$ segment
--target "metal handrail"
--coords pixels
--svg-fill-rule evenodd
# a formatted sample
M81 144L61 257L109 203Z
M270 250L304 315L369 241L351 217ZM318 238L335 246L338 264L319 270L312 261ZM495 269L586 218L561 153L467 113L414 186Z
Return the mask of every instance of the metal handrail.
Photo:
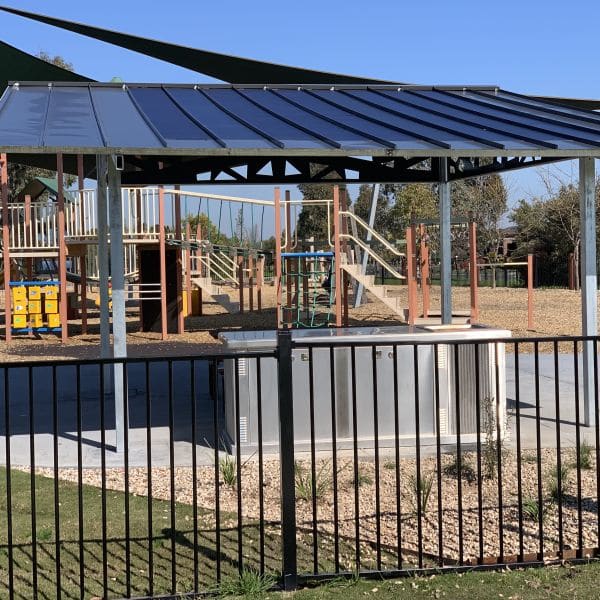
M202 256L196 258L205 265L210 275L213 273L219 277L220 281L224 281L228 282L237 283L233 277L219 264L214 264L214 262L210 260L209 256Z
M338 213L343 216L351 217L354 221L362 227L376 239L381 243L391 252L395 255L403 257L406 254L397 250L395 247L372 228L362 219L352 212L348 211L341 211Z
M348 239L354 242L359 246L377 262L382 266L394 277L398 279L405 279L407 278L399 273L399 272L376 253L366 244L360 240L349 234L340 234L340 238ZM400 256L404 256L403 254Z
M212 258L217 261L217 263L221 265L224 270L229 273L231 278L235 280L236 265L235 261L225 254L221 252L213 252L211 255Z

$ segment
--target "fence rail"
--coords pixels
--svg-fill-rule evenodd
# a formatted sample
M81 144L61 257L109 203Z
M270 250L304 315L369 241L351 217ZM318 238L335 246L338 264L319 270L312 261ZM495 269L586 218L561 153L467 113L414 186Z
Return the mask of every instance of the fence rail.
M355 573L392 575L516 564L537 564L597 556L600 543L600 445L597 409L586 426L583 347L591 345L591 402L598 408L597 338L529 338L450 342L308 343L283 332L274 346L258 351L204 356L0 363L0 571L0 596L12 598L151 597L209 591L249 569L276 576L286 589L306 580ZM119 414L122 418L123 452L117 452ZM119 398L125 397L127 410L120 412Z

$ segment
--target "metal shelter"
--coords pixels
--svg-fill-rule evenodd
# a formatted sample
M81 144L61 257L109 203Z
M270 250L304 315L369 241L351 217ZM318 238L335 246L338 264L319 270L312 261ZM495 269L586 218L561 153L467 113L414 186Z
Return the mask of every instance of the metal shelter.
M596 335L595 157L600 157L600 115L593 112L549 103L492 87L431 87L415 86L321 85L203 86L75 83L18 83L13 83L0 98L0 151L11 159L45 157L53 162L56 154L66 169L81 154L98 179L99 225L107 231L100 214L107 203L105 181L110 189L110 217L114 355L125 356L125 305L119 200L121 184L259 183L340 182L436 182L439 195L442 269L442 321L451 322L450 184L451 180L566 159L580 158L582 245L583 335ZM587 421L592 422L593 365L590 347L584 351L584 377ZM105 353L108 340L108 318L105 314L103 333Z

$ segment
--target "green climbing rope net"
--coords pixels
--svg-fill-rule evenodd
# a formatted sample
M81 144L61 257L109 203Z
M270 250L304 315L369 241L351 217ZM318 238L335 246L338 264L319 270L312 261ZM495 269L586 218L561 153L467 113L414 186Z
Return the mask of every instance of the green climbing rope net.
M313 328L326 327L332 323L335 291L332 274L333 253L327 252L300 252L298 253L282 253L282 286L285 290L282 299L282 316L285 322L295 328Z

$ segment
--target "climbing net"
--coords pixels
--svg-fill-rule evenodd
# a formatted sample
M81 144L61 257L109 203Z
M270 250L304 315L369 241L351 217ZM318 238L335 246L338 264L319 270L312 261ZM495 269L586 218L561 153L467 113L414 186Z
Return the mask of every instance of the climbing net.
M281 254L282 262L282 287L285 291L282 300L282 317L284 322L294 328L313 328L326 327L332 322L335 290L332 274L333 270L333 252L290 252Z

